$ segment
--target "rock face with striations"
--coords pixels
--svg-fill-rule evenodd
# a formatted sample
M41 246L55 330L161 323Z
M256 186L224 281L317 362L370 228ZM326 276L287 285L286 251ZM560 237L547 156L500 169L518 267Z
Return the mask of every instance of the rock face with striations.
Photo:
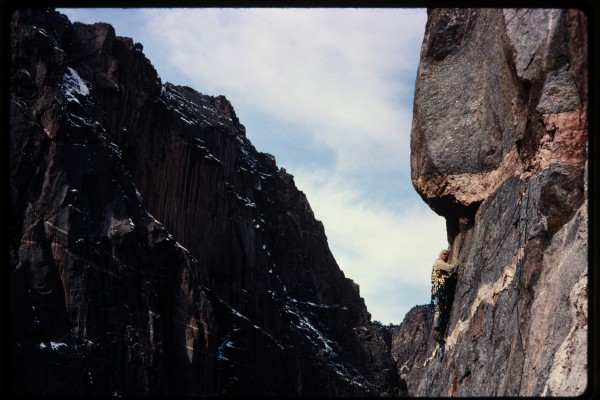
M422 379L426 377L423 365L424 360L429 356L429 338L433 323L433 307L430 305L420 305L412 308L406 315L401 325L390 328L391 340L390 347L392 355L397 364L399 376L406 385L406 394L414 396Z
M16 10L11 19L10 117L10 200L9 233L11 380L13 391L26 395L236 395L359 396L391 394L399 384L395 365L380 334L373 326L356 284L344 276L329 250L323 226L313 214L304 194L295 187L293 176L277 166L272 156L255 151L227 98L206 96L186 87L163 84L139 44L116 35L111 25L73 23L53 10Z
M587 19L579 10L533 9L430 9L416 83L411 148L412 184L431 208L446 219L452 262L458 264L458 280L446 337L445 358L436 358L432 337L428 337L428 354L412 361L403 372L408 382L420 382L408 395L429 396L504 396L579 395L587 388L588 266L588 186L587 182L588 86Z

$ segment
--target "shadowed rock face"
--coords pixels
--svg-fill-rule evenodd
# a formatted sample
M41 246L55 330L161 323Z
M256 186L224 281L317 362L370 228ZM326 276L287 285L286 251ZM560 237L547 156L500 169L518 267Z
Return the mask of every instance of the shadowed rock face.
M427 372L424 363L434 348L433 344L428 340L431 332L433 321L433 307L430 305L420 305L412 308L406 315L403 321L400 325L391 328L391 342L390 346L392 355L397 364L400 377L406 384L406 395L414 395L422 381L427 378Z
M378 330L374 329L356 284L344 276L329 250L323 226L314 216L305 195L295 187L293 176L277 166L273 156L255 151L227 98L203 95L190 88L164 84L142 52L142 45L116 35L110 24L73 24L54 10L19 10L11 16L10 122L9 161L10 194L9 241L11 385L16 393L30 395L245 395L360 396L392 393L399 384L395 365Z
M587 387L588 214L587 191L588 82L587 17L579 10L518 9L429 9L416 84L411 149L412 184L433 210L446 218L452 263L459 264L458 283L450 317L444 361L434 359L431 340L428 355L412 363L412 369L401 371L409 386L409 395L448 396L508 396L579 395ZM428 376L422 380L423 369L414 367L424 365ZM421 318L410 313L406 319Z

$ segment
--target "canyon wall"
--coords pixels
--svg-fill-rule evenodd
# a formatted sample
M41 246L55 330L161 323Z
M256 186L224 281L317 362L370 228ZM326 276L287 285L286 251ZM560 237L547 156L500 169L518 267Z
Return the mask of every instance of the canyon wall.
M18 395L86 396L169 395L372 396L397 394L402 385L380 330L374 329L357 284L345 277L331 254L323 224L315 218L305 195L295 185L293 176L277 165L273 156L255 150L229 101L223 96L207 96L187 87L164 83L143 53L143 46L129 38L117 36L111 25L73 23L53 9L22 9L11 15L10 94L10 128L7 152L9 166L8 267L10 315L10 380L12 390Z
M163 83L138 42L117 35L109 24L75 24L53 9L23 9L11 14L9 133L5 148L8 164L7 273L10 320L10 379L12 391L21 395L111 395L395 396L573 396L588 388L588 19L581 10L535 9L430 9L416 82L411 147L412 184L431 209L445 218L452 263L458 264L458 275L443 354L431 336L431 305L414 306L399 327L385 327L373 323L356 284L344 276L329 249L324 228L289 172L277 165L274 156L255 150L227 98L202 94L192 88Z
M426 354L416 358L405 357L401 372L409 384L409 396L572 396L582 394L588 386L588 114L588 22L585 12L572 9L430 9L416 82L411 143L411 168L413 185L426 203L446 220L451 263L458 264L458 278L447 331L444 357L440 361L439 350L431 336L410 346L421 349L426 342ZM424 313L409 315L403 324L427 324Z

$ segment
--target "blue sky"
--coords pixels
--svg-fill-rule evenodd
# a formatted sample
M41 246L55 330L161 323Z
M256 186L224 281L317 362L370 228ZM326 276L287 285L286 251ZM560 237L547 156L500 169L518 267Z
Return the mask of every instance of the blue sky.
M430 299L430 267L441 249L447 247L445 222L424 203L413 188L410 179L410 139L414 85L426 20L426 9L304 9L236 9L232 8L94 9L58 9L72 20L86 23L107 22L113 25L118 36L128 36L139 42L163 81L188 86L207 95L225 95L231 102L249 138L257 149L275 156L277 164L293 175L297 186L306 194L317 219L323 222L332 252L344 274L356 282L374 321L399 324L407 311L415 305L428 303Z

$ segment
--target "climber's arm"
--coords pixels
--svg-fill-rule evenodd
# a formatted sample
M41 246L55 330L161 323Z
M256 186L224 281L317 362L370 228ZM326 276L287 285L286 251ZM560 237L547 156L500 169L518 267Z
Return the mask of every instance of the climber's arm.
M447 263L440 259L437 259L434 264L434 268L437 269L447 272L449 274L453 273L455 270L455 266L451 264Z

